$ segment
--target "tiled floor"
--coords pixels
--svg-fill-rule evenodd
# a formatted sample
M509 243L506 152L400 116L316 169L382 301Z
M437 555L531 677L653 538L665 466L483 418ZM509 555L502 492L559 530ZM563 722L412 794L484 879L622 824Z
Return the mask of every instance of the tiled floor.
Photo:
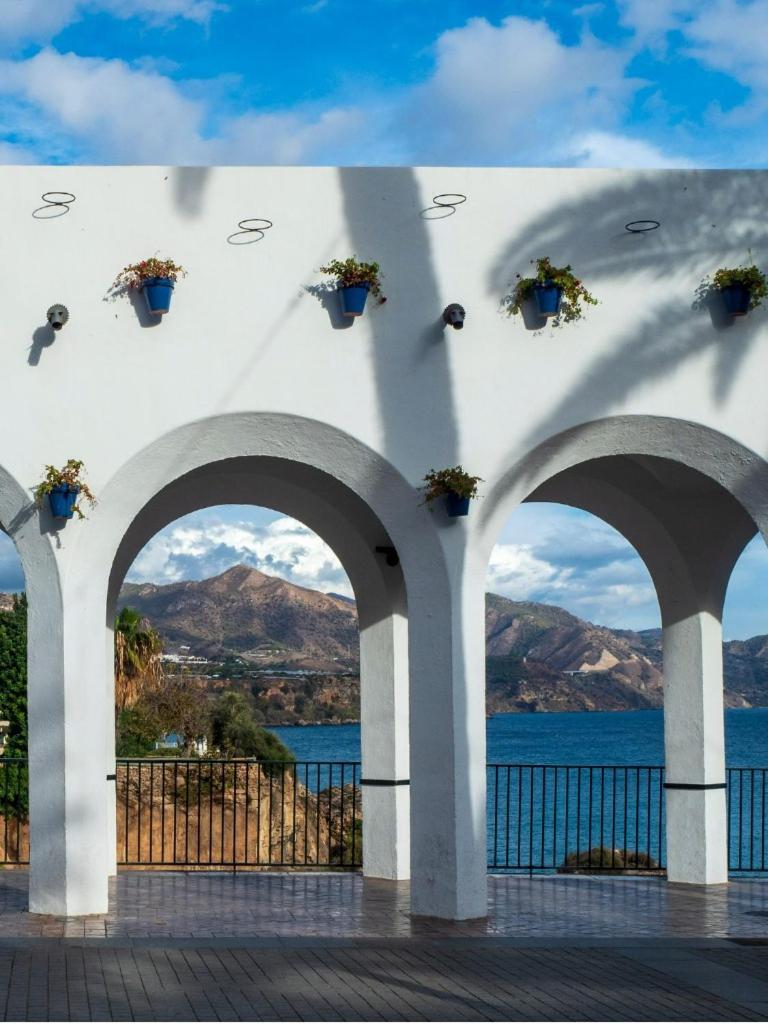
M409 918L407 885L370 882L357 875L202 874L127 872L114 879L110 914L82 919L36 917L26 913L26 873L0 872L0 1019L31 1020L762 1020L768 1019L768 882L751 880L708 891L670 886L658 878L576 877L491 877L488 920L459 924Z
M519 938L584 937L764 937L768 935L768 880L733 881L727 886L706 889L669 885L661 878L584 876L492 876L489 880L489 915L487 920L457 924L409 917L409 884L364 880L360 874L308 874L124 872L111 882L111 911L108 915L74 919L32 916L27 913L27 877L24 871L0 872L0 936L93 937L138 937L171 936L179 938L314 936L388 938L418 936L502 936Z

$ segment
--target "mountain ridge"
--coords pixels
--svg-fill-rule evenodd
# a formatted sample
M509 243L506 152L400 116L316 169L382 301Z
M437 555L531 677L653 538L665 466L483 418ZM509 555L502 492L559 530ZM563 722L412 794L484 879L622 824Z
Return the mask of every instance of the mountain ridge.
M118 606L130 605L146 616L163 637L169 652L185 651L214 660L237 656L257 671L287 669L329 674L359 670L359 648L355 601L342 595L323 594L241 564L206 580L159 584L126 584L121 591ZM632 709L658 707L664 702L660 629L638 631L613 629L588 622L557 606L528 601L518 602L490 593L486 597L487 702L489 711ZM768 705L768 635L724 644L725 698L727 706L743 707Z

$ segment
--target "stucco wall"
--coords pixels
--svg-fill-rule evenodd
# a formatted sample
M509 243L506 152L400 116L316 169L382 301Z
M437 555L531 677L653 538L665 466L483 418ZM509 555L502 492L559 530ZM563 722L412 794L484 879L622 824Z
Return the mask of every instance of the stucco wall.
M411 839L403 786L376 807L379 840L391 846L367 855L392 877L403 877L410 841L415 911L450 917L479 917L485 909L484 574L490 548L512 506L556 475L594 458L636 456L675 460L700 472L675 495L675 470L660 473L653 526L680 555L662 602L677 712L668 730L669 767L694 765L693 796L668 818L676 838L700 835L705 848L672 872L681 881L719 881L723 878L724 800L694 794L723 768L718 604L731 564L726 558L712 578L717 529L697 530L705 506L726 502L717 528L748 539L753 523L768 530L768 411L763 400L768 326L765 310L730 325L694 300L704 275L762 254L768 174L761 172L637 172L497 169L73 168L4 168L3 331L3 524L19 543L33 600L30 624L31 906L43 912L88 913L105 909L114 830L113 783L103 781L113 759L108 580L122 538L140 538L196 504L182 474L203 482L200 506L246 494L269 505L269 491L306 498L330 537L349 529L350 577L379 580L364 630L363 739L367 771L386 780L403 774L410 742ZM500 308L503 297L540 255L571 265L600 302L582 323L534 332ZM85 523L56 524L25 501L45 465L70 458L84 459L99 504ZM354 322L341 320L335 294L319 291L321 263L353 254L381 262L388 301ZM174 258L188 269L162 322L147 317L142 298L109 298L110 285L122 266L153 254ZM454 523L422 506L418 489L427 470L457 464L483 478L482 499L467 520ZM227 244L240 219L268 217L275 225L254 245ZM71 191L77 198L63 217L32 217L43 191ZM421 215L445 191L468 196L451 217ZM71 321L55 338L44 326L46 310L54 301L68 305ZM451 301L467 307L464 331L444 329L440 312ZM372 552L391 542L402 558L396 581ZM629 235L623 225L647 217L662 222L651 234ZM224 460L254 460L242 482L228 478ZM574 501L590 509L590 478L580 477ZM701 736L715 736L701 761ZM617 486L628 466L616 463ZM270 464L257 481L258 459Z
M0 369L4 383L4 446L1 464L26 488L38 481L43 463L83 457L97 495L129 457L171 429L213 415L248 410L294 413L334 425L380 453L415 485L428 468L461 462L492 485L495 478L539 442L579 422L624 414L669 416L709 425L763 455L768 447L767 412L763 398L768 328L764 310L719 331L707 311L690 308L703 274L763 253L768 174L757 172L629 172L564 170L223 168L17 168L1 170L6 245L0 255L5 294ZM570 263L601 301L582 323L537 335L499 311L499 300L539 254ZM388 302L347 327L307 289L320 283L319 264L352 253L381 262ZM190 270L175 292L171 314L149 327L141 305L105 299L113 277L125 264L154 253L173 256ZM53 219L32 219L42 191L65 188L78 196L68 215ZM276 225L255 245L229 246L227 236L248 216L268 216ZM435 193L458 190L469 197L452 217L430 220L419 217ZM50 345L39 344L46 308L56 300L68 305L72 320ZM463 302L468 314L464 332L442 330L439 314L449 301ZM640 237L626 233L624 223L643 216L661 220L661 229Z

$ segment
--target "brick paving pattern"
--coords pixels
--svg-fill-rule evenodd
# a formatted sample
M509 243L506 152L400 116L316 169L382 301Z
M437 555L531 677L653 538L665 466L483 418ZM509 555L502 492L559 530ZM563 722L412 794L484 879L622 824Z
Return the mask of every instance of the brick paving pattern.
M768 882L747 879L711 891L666 885L661 879L600 877L491 878L488 921L457 924L409 918L407 884L376 883L346 874L295 875L126 872L114 879L110 914L80 919L34 917L26 912L26 873L0 872L0 1016L7 1020L303 1020L338 1021L419 1020L768 1020Z

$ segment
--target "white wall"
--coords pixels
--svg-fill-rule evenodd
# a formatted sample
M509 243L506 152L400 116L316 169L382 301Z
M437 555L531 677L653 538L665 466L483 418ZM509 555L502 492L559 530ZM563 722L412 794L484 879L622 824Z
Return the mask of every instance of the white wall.
M100 503L87 520L56 531L44 515L36 538L39 565L57 564L64 607L63 684L34 670L40 708L64 707L69 733L62 764L79 787L94 768L77 760L83 736L108 710L108 647L100 642L85 656L81 647L105 624L108 575L124 533L152 496L182 474L231 456L264 456L314 466L363 500L401 555L409 613L411 736L420 738L412 757L414 879L421 912L466 917L484 913L483 838L482 591L485 558L512 506L554 473L595 455L636 451L676 458L721 481L765 527L768 412L763 398L768 360L768 320L763 309L726 328L694 302L703 275L765 251L768 172L649 172L483 169L120 168L20 167L0 170L0 194L6 243L0 254L4 292L0 377L4 383L2 468L27 492L39 481L44 464L82 458ZM580 324L535 333L500 308L502 298L540 255L572 266L600 302ZM92 808L83 789L59 799L67 891L57 905L76 913L104 906L102 855L96 858L98 884L81 879L74 865L110 813ZM339 318L334 295L318 295L320 264L352 254L381 262L388 301L352 324ZM150 321L141 302L107 296L113 277L125 265L155 254L174 258L189 270L162 322ZM425 471L458 463L484 479L482 500L461 528L418 504ZM34 219L40 194L58 188L77 196L65 217ZM239 219L269 217L275 226L253 245L226 244ZM437 192L468 195L453 217L422 217ZM71 321L54 339L44 327L46 308L56 301L69 306ZM463 332L443 330L440 312L454 300L468 309ZM623 226L642 217L661 221L658 231L631 236ZM3 521L14 537L38 521L17 501L20 522ZM33 753L45 716L41 710L30 723ZM61 865L53 866L47 884L60 887ZM371 529L361 519L356 528L367 544Z

